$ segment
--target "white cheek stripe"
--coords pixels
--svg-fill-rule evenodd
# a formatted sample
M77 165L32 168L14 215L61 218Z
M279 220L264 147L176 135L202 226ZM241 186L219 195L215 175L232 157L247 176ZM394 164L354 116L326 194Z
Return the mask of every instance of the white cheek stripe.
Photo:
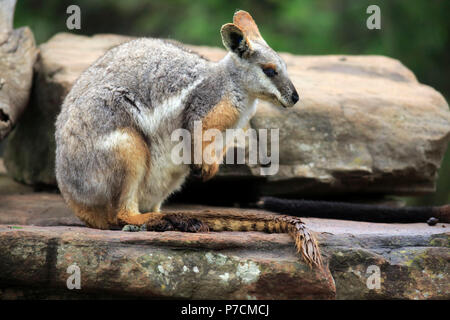
M172 96L165 100L160 104L151 109L145 109L140 111L132 110L133 115L137 123L145 134L150 134L157 131L163 120L167 120L174 119L181 113L184 107L183 103L185 99L203 80L203 78L200 78L187 87L182 89L177 95Z
M258 78L259 86L257 85L250 86L251 90L255 92L259 92L263 86L265 93L270 93L274 95L275 95L278 100L283 100L281 96L281 94L275 85L268 78L258 66L251 65L251 64L247 62L248 72L255 74ZM250 83L253 84L253 82Z
M269 92L270 93L274 94L277 98L279 100L283 100L281 96L281 94L278 89L275 85L273 85L272 81L271 81L265 76L264 75L263 81L264 85L265 85Z
M244 110L241 114L239 119L236 125L235 124L235 128L243 128L253 116L256 112L257 106L257 100L255 99L251 105Z

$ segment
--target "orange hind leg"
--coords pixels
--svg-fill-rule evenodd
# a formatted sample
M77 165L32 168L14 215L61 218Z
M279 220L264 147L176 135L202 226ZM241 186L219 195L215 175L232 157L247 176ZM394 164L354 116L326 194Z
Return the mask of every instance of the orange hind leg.
M138 200L139 190L142 185L148 178L150 167L150 154L147 145L141 136L137 133L128 131L130 138L130 143L122 143L118 151L118 156L122 161L126 173L123 182L115 215L114 224L121 227L128 225L132 225L139 226L146 225L146 229L150 231L164 231L175 230L192 232L207 231L207 226L196 219L189 218L174 214L166 214L158 212L140 213L139 210Z
M101 207L96 208L92 207L88 207L83 205L78 204L71 200L67 201L69 207L73 210L76 216L85 223L88 227L92 228L101 229L110 229L111 226L109 217L111 213L111 211L105 208Z
M119 132L115 132L114 137L120 137L120 141L112 141L110 151L114 157L118 166L124 171L123 176L121 181L118 185L119 190L113 190L113 193L118 195L114 199L110 199L109 204L97 207L81 205L70 200L70 195L65 194L69 205L78 217L85 222L87 226L100 229L110 229L114 227L123 227L127 225L139 226L146 225L146 229L150 231L162 231L175 230L193 232L204 231L208 230L207 226L196 219L184 217L179 214L166 214L158 212L152 212L141 214L139 210L138 197L140 188L147 182L150 168L150 152L147 145L142 137L136 131L128 129L124 129Z

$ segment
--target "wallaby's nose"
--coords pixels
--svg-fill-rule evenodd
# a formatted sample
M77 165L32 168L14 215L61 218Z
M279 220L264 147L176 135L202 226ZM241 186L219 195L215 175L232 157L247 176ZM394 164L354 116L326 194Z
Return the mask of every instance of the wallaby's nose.
M298 102L299 98L297 91L294 91L291 97L292 100L294 104Z

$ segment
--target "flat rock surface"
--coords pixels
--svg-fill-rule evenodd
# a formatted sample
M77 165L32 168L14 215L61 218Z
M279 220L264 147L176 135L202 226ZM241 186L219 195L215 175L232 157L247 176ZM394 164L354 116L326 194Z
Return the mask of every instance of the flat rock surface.
M255 129L279 129L279 149L280 163L278 173L261 178L259 165L223 166L215 181L242 181L246 179L253 181L250 189L257 195L288 195L313 196L339 193L420 194L434 192L437 173L450 137L450 111L444 97L431 87L419 83L412 72L397 60L381 56L298 56L282 53L292 80L300 94L300 101L294 108L286 110L264 102L259 103L257 112L249 124ZM80 73L108 49L131 38L115 35L97 35L90 37L61 33L40 46L40 57L36 66L36 82L29 109L10 139L5 151L5 162L9 171L17 180L30 184L56 184L54 173L54 121L63 99ZM225 55L225 51L218 48L189 46L211 60L218 60ZM236 186L236 192L229 191L230 200L246 194Z
M35 192L37 193L13 194L7 194L1 195L0 214L0 224L18 224L40 226L84 226L84 223L77 218L66 205L60 195L55 193ZM416 236L420 235L425 236L447 232L446 228L450 224L439 223L432 228L425 223L397 224L377 223L329 219L309 218L302 218L311 230L318 232L336 234L373 235L408 236L406 235ZM267 212L262 210L241 209L203 206L199 205L184 205L179 204L166 206L163 208L168 211L181 212L184 210L207 210L214 211L219 215L229 212L239 211L246 212Z
M327 267L323 272L308 268L296 254L293 241L287 234L267 234L256 232L217 232L193 234L178 232L127 232L86 228L67 208L59 194L23 190L19 193L8 192L6 186L14 183L4 175L0 175L0 250L0 298L13 299L27 297L62 298L104 298L127 297L154 298L267 299L450 299L450 243L449 224L441 224L431 227L424 223L410 224L383 224L308 218L303 219L308 227L316 232ZM177 205L164 208L171 211L209 210L219 215L232 211L246 212L255 210L186 205ZM66 290L67 268L75 262L80 269L82 290ZM378 269L380 288L366 285ZM264 211L258 210L258 214L265 215Z

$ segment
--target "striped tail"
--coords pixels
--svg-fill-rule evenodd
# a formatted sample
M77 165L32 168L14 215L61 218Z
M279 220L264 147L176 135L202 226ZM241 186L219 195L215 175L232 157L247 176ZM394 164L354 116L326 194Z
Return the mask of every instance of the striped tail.
M269 233L288 233L294 240L297 251L309 266L321 268L323 265L320 250L317 241L312 233L308 229L300 218L284 215L270 214L254 211L256 212L247 211L244 213L229 209L224 209L218 208L213 211L209 210L194 211L186 210L172 214L167 212L164 213L170 215L176 214L185 218L197 219L207 225L210 231L257 231Z

